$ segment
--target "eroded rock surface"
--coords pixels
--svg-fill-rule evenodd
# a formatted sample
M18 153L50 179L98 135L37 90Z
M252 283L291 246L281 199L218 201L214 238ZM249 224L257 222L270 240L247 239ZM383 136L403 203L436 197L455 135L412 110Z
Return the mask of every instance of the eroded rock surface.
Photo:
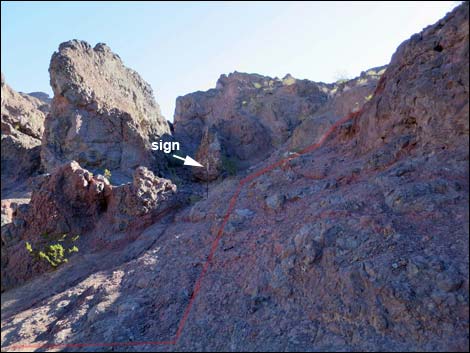
M357 112L362 109L363 105L372 99L378 82L381 76L386 71L386 66L382 66L362 72L360 76L354 79L337 82L329 92L329 100L317 111L312 115L305 118L293 132L288 144L291 150L299 150L319 141L321 137L335 122L351 113Z
M170 131L168 123L161 115L159 106L155 101L151 87L134 71L124 66L119 56L113 53L107 45L100 43L93 47L83 41L72 40L61 44L57 52L53 54L49 69L54 96L50 112L45 123L45 132L41 154L45 168L49 171L67 161L76 160L84 167L94 171L107 169L112 171L119 170L131 175L133 170L141 164L155 169L155 161L150 149L150 143Z
M224 158L226 158L219 139L217 131L212 130L212 131L207 128L202 138L196 153L196 160L201 163L204 167L194 168L193 172L194 176L200 180L207 181L213 181L220 175L224 168Z
M370 100L358 111L334 130L320 147L302 155L287 155L290 159L278 164L282 151L277 151L245 172L221 180L210 188L209 199L195 198L191 205L154 223L118 248L93 247L85 256L72 258L69 264L2 295L2 349L13 350L12 345L37 344L91 344L82 350L95 349L93 342L122 343L121 350L129 351L366 351L468 351L469 309L469 208L468 135L464 119L468 119L468 101L463 101L463 93L468 93L468 1L436 24L401 45ZM144 195L155 195L155 189L173 194L172 185L157 179L145 170L138 170L139 181L122 189L123 194L141 195L142 202L134 202L134 196L118 198L116 204L135 205L136 212L150 204ZM427 102L443 114L440 120L428 111L416 118L416 124L401 124L402 120L413 116L420 100ZM201 132L211 114L190 99L201 115L185 128ZM409 82L402 84L394 74L409 73ZM142 343L171 341L177 337L175 344L161 345ZM448 77L447 91L442 91L443 77ZM427 66L440 64L438 72ZM187 319L183 328L179 326L183 317ZM77 350L76 345L61 349ZM384 140L377 134L383 128ZM121 233L111 235L114 241ZM214 243L220 233L220 242Z
M382 78L370 103L370 107L362 119L357 122L361 131L361 143L364 149L377 148L402 143L404 138L409 140L408 145L418 144L429 149L436 147L445 149L452 145L463 146L468 142L469 124L469 65L469 29L461 23L468 23L468 11L461 10L448 15L432 26L428 27L399 46Z
M10 187L20 184L28 178L38 172L40 168L40 150L41 140L44 128L44 123L45 115L48 110L48 104L32 96L18 93L8 86L2 73L1 80L1 159L2 192Z
M73 160L55 169L54 173L42 176L41 180L33 191L30 203L16 207L10 212L5 204L5 216L12 218L13 222L2 227L2 290L15 286L49 269L46 263L38 261L26 251L26 242L33 244L42 242L44 236L59 237L63 235L72 236L87 234L93 230L98 236L90 235L85 242L87 249L97 246L91 244L111 242L107 239L112 233L139 229L153 222L166 211L176 208L175 198L176 186L168 180L155 177L153 173L143 166L135 170L132 183L112 187L107 179L101 175L94 175Z
M217 82L216 88L205 92L196 92L177 98L175 113L175 135L195 150L199 144L207 128L215 129L218 133L221 144L227 156L241 161L242 166L248 165L265 157L277 147L287 140L296 126L307 116L311 115L323 105L328 99L329 85L305 80L298 80L289 75L282 80L259 75L235 72L228 75L222 75Z

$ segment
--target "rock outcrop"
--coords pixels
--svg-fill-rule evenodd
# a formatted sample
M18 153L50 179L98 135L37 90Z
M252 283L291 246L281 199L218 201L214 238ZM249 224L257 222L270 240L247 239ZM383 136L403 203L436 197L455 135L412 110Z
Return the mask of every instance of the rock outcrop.
M106 44L99 43L93 48L84 41L74 40L60 44L58 51L53 54L49 68L51 83L54 94L50 113L46 120L41 155L47 172L67 161L76 160L80 165L93 171L118 170L131 176L132 170L141 165L155 168L155 161L150 149L150 143L159 137L170 132L168 123L161 115L159 106L155 101L151 87L134 71L125 67L118 55L114 54Z
M43 242L45 236L55 238L65 235L72 236L89 234L93 229L98 236L88 236L85 242L86 248L90 249L94 243L113 243L107 237L113 233L139 229L149 224L167 211L176 208L175 197L176 186L168 180L156 177L146 167L139 167L135 170L132 183L113 187L103 175L94 175L73 160L55 169L54 173L43 175L32 195L30 203L16 208L13 213L13 222L2 227L2 290L15 286L49 269L47 265L28 254L25 246L26 242L34 245ZM8 216L7 209L4 214Z
M1 79L1 160L2 192L9 187L20 184L28 178L38 172L40 165L40 150L41 140L44 128L44 123L45 115L48 110L48 105L35 97L18 93L6 84L3 73Z
M386 71L386 66L383 66L363 71L359 77L349 80L340 81L334 84L334 87L330 90L329 99L321 108L312 115L305 118L293 132L289 144L289 148L294 151L299 150L319 141L320 137L337 121L350 113L357 112L362 109L363 105L372 99L378 82L381 76Z
M98 199L107 202L99 217L113 234L102 235L105 226L80 237L86 256L77 256L59 269L2 294L2 349L7 350L28 349L100 349L105 345L129 351L335 351L469 351L469 188L468 91L469 5L466 1L437 23L402 43L372 94L359 110L353 105L345 120L340 120L320 134L322 138L305 153L293 153L279 161L291 141L281 139L284 144L253 168L212 184L207 198L193 197L189 206L171 214L174 186L143 168L136 169L133 183L114 188L98 177L91 177L105 186ZM228 137L247 138L251 131L237 130L224 119L239 109L232 103L246 94L240 85L258 83L254 89L265 92L261 75L230 83L205 93L195 93L179 100L179 113L191 112L175 125L176 130L207 150L219 139L221 152L235 143ZM115 226L123 218L125 229L137 229L133 222L144 218L153 224L128 239ZM80 190L66 196L71 205L90 195L83 178L69 177ZM32 206L15 206L12 217L15 227L22 227L22 215L40 206L36 200ZM311 114L327 114L327 103L341 110L341 96L331 96ZM283 84L273 83L278 100L287 90L296 88L292 77L286 77ZM120 248L86 242L86 238L123 244ZM288 112L309 100L309 94L304 99L290 97L296 103L283 108ZM49 200L60 200L59 196L44 194L45 208L56 210ZM260 156L275 145L273 129L267 128L267 140L271 145ZM19 260L24 244L17 249L17 266L9 269L23 269ZM169 214L155 221L146 218L148 214L162 215L168 210ZM251 114L235 115L244 125ZM39 188L44 189L55 177L50 175ZM288 122L280 114L277 128ZM312 100L318 99L317 90L312 88ZM365 87L359 98L373 88ZM202 187L195 182L193 191Z
M223 74L217 82L216 88L205 92L196 92L177 98L174 121L175 135L195 151L202 138L207 127L217 131L223 148L228 157L237 159L241 166L246 166L265 157L276 148L286 141L296 126L306 117L318 110L327 101L331 86L306 80L297 80L288 74L283 80L259 75L235 72L227 76Z
M328 84L296 79L288 74L282 80L254 74L241 73L237 72L219 77L216 88L205 92L196 92L178 98L175 111L175 135L194 151L204 150L205 132L209 128L218 134L224 157L236 162L239 168L243 169L266 157L290 138L289 148L295 151L315 142L338 120L351 112L357 111L371 99L379 79L385 70L384 66L368 70L355 79ZM202 171L198 171L201 180L205 179L202 175Z
M2 291L6 289L19 284L39 273L44 272L47 268L46 264L37 261L26 251L25 242L33 244L39 243L44 235L60 236L64 234L70 234L77 235L92 229L105 209L106 203L104 195L105 186L109 184L104 178L98 179L89 172L83 169L75 161L59 167L53 174L42 176L36 190L33 191L30 203L17 210L12 223L2 228Z
M145 167L138 167L134 172L132 183L127 184L112 188L107 194L107 218L106 227L111 223L114 231L122 231L131 228L137 229L150 224L156 220L156 218L169 211L176 208L175 195L177 188L170 180L157 177L150 170Z
M410 147L417 144L430 150L436 147L447 149L452 145L464 146L468 143L469 125L469 28L461 24L468 23L468 2L462 7L467 9L450 13L434 25L428 27L418 34L413 35L409 40L401 44L393 56L390 64L380 81L367 111L358 122L358 126L361 131L361 149L380 149L403 143L405 139Z
M200 162L205 168L195 168L193 171L194 176L199 180L208 181L213 181L220 175L223 170L223 162L225 157L218 136L217 131L211 131L207 127L200 144L196 153L196 160Z

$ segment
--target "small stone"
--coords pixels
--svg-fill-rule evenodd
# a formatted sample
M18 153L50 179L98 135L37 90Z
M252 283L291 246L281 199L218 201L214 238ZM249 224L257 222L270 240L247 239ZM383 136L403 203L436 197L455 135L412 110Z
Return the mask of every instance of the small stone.
M267 207L271 209L276 210L280 209L283 205L285 201L285 196L278 193L275 194L270 196L266 198L266 203Z

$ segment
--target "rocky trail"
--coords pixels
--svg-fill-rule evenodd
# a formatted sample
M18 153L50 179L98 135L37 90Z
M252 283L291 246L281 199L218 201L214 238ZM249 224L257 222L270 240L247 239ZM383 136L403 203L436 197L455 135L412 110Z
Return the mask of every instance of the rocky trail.
M2 351L468 351L469 275L469 61L468 2L401 44L386 67L374 68L347 82L326 84L285 76L283 79L236 72L220 76L215 88L177 98L174 125L164 121L149 85L103 43L94 47L76 40L61 44L49 66L55 96L39 114L24 98L9 89L2 76ZM152 140L180 141L183 155L193 156L204 165L210 164L208 172L182 167L182 162L147 148ZM54 268L32 254L60 242L65 250L80 249L51 259L61 264ZM3 159L34 153L36 160L20 159L26 173L14 175L3 169ZM34 136L24 118L42 119L45 131ZM79 235L68 248L68 237Z

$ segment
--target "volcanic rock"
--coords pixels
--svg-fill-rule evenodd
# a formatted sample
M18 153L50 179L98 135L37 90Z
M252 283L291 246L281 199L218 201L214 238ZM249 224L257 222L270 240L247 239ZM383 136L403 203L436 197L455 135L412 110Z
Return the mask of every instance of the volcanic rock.
M261 159L285 142L302 119L312 114L327 101L330 86L305 80L297 80L289 75L282 80L259 75L235 72L228 75L222 75L217 82L216 88L205 92L196 92L177 98L174 122L176 136L195 149L203 137L205 130L209 126L218 132L222 148L227 154L241 161L241 166L245 166Z
M107 197L107 215L109 222L114 225L115 230L120 231L127 229L132 224L133 227L149 225L155 218L172 209L176 208L175 198L176 186L170 180L157 177L149 170L145 167L139 167L134 171L133 182L115 187L109 190Z
M321 139L322 143L302 154L284 154L287 143L251 168L212 184L204 199L194 192L190 206L159 219L130 239L114 229L108 218L118 204L131 205L113 213L138 215L141 207L160 213L159 207L145 201L156 189L173 196L172 186L141 169L138 183L120 187L129 200L105 185L107 208L101 220L112 230L99 240L115 244L121 239L121 247L83 246L84 255L73 258L68 265L2 294L2 348L9 351L24 345L45 350L44 344L71 344L64 349L101 349L92 344L119 344L123 350L214 351L469 351L469 213L468 131L462 118L468 119L467 102L462 101L462 93L468 91L468 42L468 5L466 1L437 23L402 44L369 101ZM201 134L194 139L194 148L198 146L212 112L195 103L214 99L225 90L223 80L217 89L185 99L200 116L178 126ZM420 98L442 113L442 122L428 112L422 116L431 120L402 123L417 108ZM222 148L230 145L220 123L216 126ZM279 89L293 88L298 81L287 75ZM81 238L99 239L104 227ZM23 206L16 207L13 223L21 220ZM409 73L409 86L393 74ZM441 91L442 77L449 77L448 91ZM420 45L433 43L433 54ZM429 64L442 64L435 74ZM142 191L142 203L133 197ZM171 344L155 348L154 342ZM11 239L11 234L2 233L2 239ZM195 183L191 192L203 188ZM233 96L244 95L237 88ZM445 107L456 116L446 115ZM379 133L384 128L384 142Z
M329 91L329 99L320 109L304 119L300 124L293 132L292 137L289 141L289 148L295 151L301 149L318 142L321 137L335 122L352 112L356 112L362 109L363 105L372 99L375 89L380 78L386 70L386 66L382 66L362 72L359 77L349 80L336 82Z
M216 131L211 131L207 127L199 145L196 155L196 160L204 166L204 168L194 168L193 173L197 179L205 181L213 181L218 177L223 169L223 159L224 157L221 145Z
M44 235L56 237L63 235L73 236L86 234L93 230L99 236L86 238L88 243L100 241L111 233L128 230L131 225L133 231L151 223L164 213L176 207L174 195L177 187L168 180L155 177L153 173L143 166L135 169L133 183L112 187L107 179L101 175L94 175L73 160L55 169L54 173L43 175L32 195L31 202L16 210L13 216L13 222L2 228L2 290L22 283L26 280L47 270L46 264L39 264L25 251L25 242L35 244L42 241ZM4 212L8 216L8 209Z
M2 135L1 148L1 161L2 191L13 185L17 185L24 181L31 176L38 172L40 168L40 152L41 138L43 133L45 114L48 109L47 104L32 96L19 94L6 84L3 74L1 76L1 131Z
M363 150L369 150L373 148L390 148L398 143L406 136L410 142L404 143L410 148L419 145L430 151L435 148L447 149L452 145L464 147L468 143L469 127L469 28L464 23L468 23L468 3L459 10L450 13L434 25L429 26L420 33L413 36L399 46L379 83L369 104L369 108L358 122L361 133L360 145Z
M80 165L93 171L118 170L130 175L137 166L143 165L153 168L155 162L150 149L150 143L159 137L170 132L167 121L161 115L159 105L155 102L151 87L134 71L124 66L119 56L113 53L108 46L102 43L97 44L94 48L84 41L74 40L60 44L58 51L53 54L49 69L54 97L52 102L51 111L46 120L41 154L45 168L50 172L55 167L69 160L76 160Z

